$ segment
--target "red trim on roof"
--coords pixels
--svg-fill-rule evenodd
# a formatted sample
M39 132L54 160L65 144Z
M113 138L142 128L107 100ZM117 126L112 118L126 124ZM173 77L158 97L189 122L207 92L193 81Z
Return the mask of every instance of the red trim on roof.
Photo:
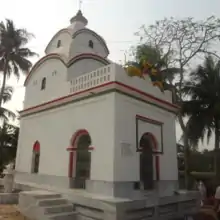
M52 53L43 57L34 65L29 73L26 78L24 84L24 86L26 86L28 81L32 75L32 74L36 68L44 62L49 59L57 59L61 61L67 68L73 64L74 63L82 59L93 59L101 62L106 65L110 64L110 62L104 58L98 55L90 53L84 53L76 56L71 59L66 63L65 62L60 54L56 53Z
M58 102L71 97L85 93L90 91L94 89L100 88L111 85L119 85L131 91L137 92L138 93L144 96L160 103L169 107L176 108L174 109L179 109L179 106L173 104L169 102L158 98L153 96L153 95L146 93L140 90L130 86L124 84L120 82L118 82L112 81L89 89L72 94L65 96L64 96L60 98L49 101L42 104L38 105L25 109L19 112L22 113L26 112L32 110L33 110L40 107L46 106L46 105Z
M32 74L35 70L35 69L39 67L39 64L40 66L42 62L44 62L49 59L58 59L65 65L66 65L60 54L56 53L53 53L49 54L43 57L37 62L34 65L27 76L24 83L24 85L25 87Z
M106 65L110 64L110 62L104 58L98 55L90 53L85 53L78 55L69 60L67 66L69 67L75 63L76 62L82 59L91 59L91 58L95 60L99 61Z

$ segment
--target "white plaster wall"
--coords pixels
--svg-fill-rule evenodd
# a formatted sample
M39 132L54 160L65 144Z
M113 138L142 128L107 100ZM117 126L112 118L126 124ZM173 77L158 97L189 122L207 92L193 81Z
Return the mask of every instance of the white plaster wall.
M66 82L66 74L67 70L66 67L60 60L56 59L50 59L48 60L47 60L36 69L32 74L27 84L25 93L24 108L28 108L49 101L69 94L69 91L70 87L68 82ZM46 77L46 88L45 90L41 90L41 84L43 77ZM55 71L57 71L55 75L51 74Z
M113 181L113 167L114 160L112 159L114 154L114 125L113 127L114 109L113 104L114 98L114 94L108 94L99 97L95 97L52 110L43 112L38 114L21 119L21 132L19 137L17 158L16 165L16 170L23 172L30 172L31 168L31 163L33 144L37 139L41 145L39 173L44 174L60 176L68 176L69 153L65 150L70 144L70 137L79 129L88 129L92 139L92 144L95 148L91 154L91 180L100 180Z
M53 37L51 41L47 47L45 51L46 54L52 53L56 52L57 48L57 44L58 40L61 40L61 45L63 49L64 52L65 50L65 54L68 55L69 49L72 39L72 38L71 34L66 31L67 32L62 32L58 34L57 34Z
M102 57L106 57L107 55L106 51L104 48L104 47L96 37L89 33L83 32L79 34L73 39L70 47L69 56L70 59L80 54L85 53L91 53L96 54ZM94 47L92 48L90 48L88 44L89 43L89 39L93 41Z
M83 75L83 74L91 72L99 68L104 66L104 64L100 62L93 59L83 59L81 60L80 60L75 63L68 68L67 79L68 81L76 77Z
M133 99L120 94L115 94L115 112L116 116L115 121L115 142L114 179L116 181L139 181L139 153L136 152L136 135L135 118L137 114L159 121L164 122L163 131L163 146L164 154L159 155L160 159L160 180L178 180L176 149L175 122L175 115L158 108ZM131 156L122 156L121 151L121 142L123 142L131 144ZM149 129L144 132L151 132L157 137L158 133L157 129L153 126L149 125Z

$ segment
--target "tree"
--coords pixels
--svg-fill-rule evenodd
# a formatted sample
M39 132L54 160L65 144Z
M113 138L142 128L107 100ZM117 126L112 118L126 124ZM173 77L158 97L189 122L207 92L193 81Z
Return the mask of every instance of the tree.
M170 64L171 64L180 70L178 75L175 79L175 87L177 102L181 107L183 100L183 95L182 90L185 78L188 76L187 71L190 67L190 65L194 64L197 60L202 58L207 54L211 55L218 57L217 53L213 49L214 44L219 41L220 37L220 20L213 16L208 18L204 21L196 21L192 18L188 18L179 20L173 18L161 20L156 22L155 24L148 27L142 26L139 32L136 33L137 36L140 36L140 40L146 44L159 49L163 51L163 54L168 54L170 58ZM185 124L182 116L179 112L178 116L178 120L183 133L183 138L185 153L185 184L188 189L188 178L190 173L188 163L188 158L190 146L188 142L188 136L186 124Z
M0 118L3 123L0 127L0 172L1 172L4 166L4 164L8 162L14 158L16 153L16 148L17 144L16 142L18 138L18 128L12 125L8 124L8 119L13 119L17 116L11 111L3 107L0 107ZM3 95L3 103L6 103L11 100L13 92L13 88L9 86L5 86L5 89Z
M198 66L196 70L191 72L189 76L189 80L184 83L183 93L188 99L182 102L182 107L181 111L184 116L188 116L189 118L186 125L188 134L187 134L189 141L192 145L197 146L199 141L200 140L204 141L204 137L208 137L207 138L208 143L213 132L214 133L215 139L215 149L220 149L220 74L220 60L217 62L210 56L205 59L204 64ZM215 168L217 169L217 165Z
M10 119L14 119L16 117L15 113L6 108L2 107L0 107L0 119L2 119L4 121L8 121ZM2 102L5 103L6 103L11 100L13 92L13 88L10 86L5 86L5 87L2 98Z
M4 122L2 127L0 129L0 172L2 172L4 168L4 166L15 159L16 155L17 144L19 131L19 128L15 126L8 123Z
M170 88L175 75L179 70L178 68L172 67L169 66L169 54L163 55L161 50L145 44L142 44L133 49L133 57L134 61L131 61L127 62L125 66L127 71L130 76L136 76L144 78L144 75L148 75L153 83L153 85L158 86L162 91Z
M34 56L37 54L32 51L29 48L25 47L33 35L29 33L24 29L17 29L14 24L13 20L6 19L6 23L2 22L0 24L0 69L3 73L3 77L2 86L0 93L0 106L2 106L3 98L3 94L5 90L6 81L7 77L10 77L13 73L18 79L20 75L20 71L26 74L30 69L32 65L32 63L27 59Z

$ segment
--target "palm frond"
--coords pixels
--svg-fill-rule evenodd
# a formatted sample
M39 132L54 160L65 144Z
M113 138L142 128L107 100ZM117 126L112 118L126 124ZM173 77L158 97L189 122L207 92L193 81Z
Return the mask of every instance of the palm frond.
M14 74L19 78L19 69L26 74L30 69L32 65L32 63L27 59L34 56L38 54L25 47L26 45L30 40L33 36L34 35L26 31L28 30L22 29L18 29L16 28L14 23L12 20L6 19L5 23L2 22L0 25L0 40L1 38L0 54L2 57L1 62L3 62L3 67L5 64L5 62L8 62L8 66L6 69L8 73L11 73L13 69Z
M182 90L185 96L185 100L182 104L181 112L183 116L188 116L187 129L190 143L194 146L198 145L199 140L203 141L205 137L208 143L213 132L216 128L216 124L220 119L220 62L215 62L211 57L207 57L203 65L199 65L195 70L190 73L190 80L186 81Z
M14 120L16 118L16 114L8 109L4 108L5 107L0 107L0 118L4 120L4 121L8 121L10 119Z
M5 103L11 100L13 93L13 88L10 86L6 86L4 90L3 97L3 102Z

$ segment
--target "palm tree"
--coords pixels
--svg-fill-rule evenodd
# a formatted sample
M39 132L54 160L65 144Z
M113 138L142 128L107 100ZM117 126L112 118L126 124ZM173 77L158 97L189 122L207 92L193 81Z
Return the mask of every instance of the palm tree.
M25 47L33 35L29 33L24 29L17 29L14 24L13 20L6 19L6 22L1 22L0 25L0 69L3 73L3 77L2 86L0 93L0 106L2 106L3 99L3 95L5 90L6 81L7 77L11 77L12 72L18 79L20 75L20 71L24 73L25 74L29 71L32 65L32 63L27 59L36 55L36 53L32 52L29 48Z
M10 119L15 119L16 115L15 113L6 108L2 107L0 107L0 119L6 122ZM3 104L6 103L11 100L13 92L13 88L10 86L5 86L5 87L2 98L2 102Z
M216 63L212 57L207 57L203 65L199 65L195 71L191 72L189 76L189 80L185 83L183 91L187 100L183 102L182 107L182 114L189 117L188 121L186 125L187 129L187 136L189 141L192 146L197 146L200 139L202 142L206 136L208 143L211 136L214 132L215 140L215 148L216 150L220 148L220 91L220 61L217 62Z
M168 89L173 88L172 82L176 74L179 73L179 69L174 67L170 67L169 65L169 61L171 53L168 53L164 55L162 51L160 49L144 44L137 46L134 53L134 61L130 62L130 61L126 63L125 67L128 73L128 75L133 76L137 76L143 78L144 75L149 75L153 85L158 86L162 91Z

